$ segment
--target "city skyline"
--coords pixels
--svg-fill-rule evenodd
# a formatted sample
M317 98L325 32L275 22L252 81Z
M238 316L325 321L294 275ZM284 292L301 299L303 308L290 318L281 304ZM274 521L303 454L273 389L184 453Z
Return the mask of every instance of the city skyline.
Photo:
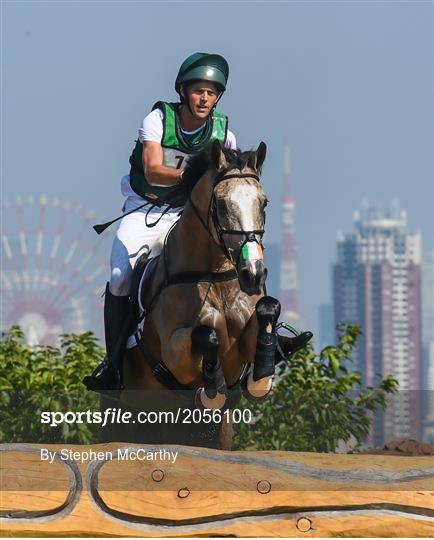
M296 204L295 239L297 251L297 277L304 328L318 334L317 306L326 302L330 286L330 266L337 229L350 226L352 211L364 197L381 202L395 197L406 203L411 229L421 228L426 246L432 245L433 52L432 47L432 4L413 2L304 2L232 3L228 18L222 4L206 1L198 11L194 3L144 2L12 2L2 3L2 179L2 197L13 199L17 193L42 193L84 203L105 219L118 216L124 201L119 190L120 179L129 169L128 159L142 119L158 99L175 100L174 80L181 61L194 51L218 52L227 58L230 66L228 88L217 109L230 117L229 125L242 149L257 148L261 139L268 143L262 178L269 200L265 242L279 245L281 236L282 165L285 140L291 151L291 191ZM205 20L215 20L216 13L225 18L225 40L220 25L203 24ZM152 22L164 20L167 39L161 39L161 28ZM30 133L32 144L22 142ZM186 32L191 24L196 31ZM108 231L113 237L115 226Z
M41 214L43 207L48 206L55 208L64 206L68 213L74 208L73 214L81 214L81 218L76 220L77 229L71 228L68 234L74 236L83 235L84 223L86 223L88 229L85 235L87 242L100 243L91 228L91 222L98 220L94 211L86 210L83 205L66 201L61 201L56 197L49 200L46 195L39 196L29 195L25 197L16 197L15 203L5 202L3 210L15 207L19 210L24 204L28 204L28 210L24 211L26 224L25 228L36 237L36 233L42 235L42 230L37 233L36 227L37 223L37 213ZM271 269L266 284L273 294L278 297L282 290L282 282L285 278L286 272L282 271L284 266L281 262L282 252L282 243L271 242L266 245L266 260ZM23 233L24 222L23 217L18 219L21 211L17 211L15 220L16 224L8 220L9 235L12 231L10 227L15 228L15 240L18 244L14 255L23 257L22 246L20 248L20 237ZM12 255L9 244L9 236L5 234L2 241L5 259L10 259ZM423 328L425 336L431 336L434 332L430 327L430 320L424 320ZM432 270L432 252L424 250L424 258L428 267ZM61 238L50 238L49 229L44 233L47 237L45 244L50 243L58 243ZM425 290L431 290L434 296L434 288L432 288L432 278L427 277L426 281ZM36 251L38 241L35 237L33 244L27 247ZM317 305L318 310L330 304L331 298L329 298L328 303ZM336 257L334 253L330 253L330 264L333 264ZM434 300L430 298L430 302L425 302L431 311ZM291 200L291 212L295 211L295 201ZM74 252L77 248L77 241L73 240ZM102 263L104 255L99 253L100 263ZM35 207L34 216L28 211ZM399 201L396 200L392 203L399 207ZM295 259L295 266L297 262L296 253L294 253ZM41 218L39 218L39 228L41 228ZM291 228L296 224L291 221ZM326 293L331 294L331 287ZM284 207L281 214L284 218ZM368 204L366 200L360 203ZM342 233L336 231L336 236ZM101 273L100 266L97 274ZM17 226L20 220L22 225ZM318 331L318 340L321 335ZM293 214L290 219L295 219ZM299 316L304 315L300 311ZM318 326L322 326L320 320ZM98 288L102 290L103 285ZM331 331L327 330L328 335ZM36 261L36 253L34 257Z

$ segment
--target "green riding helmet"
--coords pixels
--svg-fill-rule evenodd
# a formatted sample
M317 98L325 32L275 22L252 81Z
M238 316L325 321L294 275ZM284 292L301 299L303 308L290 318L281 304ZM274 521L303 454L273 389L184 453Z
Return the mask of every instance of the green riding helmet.
M229 73L229 67L225 58L218 54L198 53L194 53L187 58L182 64L179 70L175 83L175 91L179 94L181 85L194 80L203 80L212 82L218 85L221 89L222 94L225 91Z

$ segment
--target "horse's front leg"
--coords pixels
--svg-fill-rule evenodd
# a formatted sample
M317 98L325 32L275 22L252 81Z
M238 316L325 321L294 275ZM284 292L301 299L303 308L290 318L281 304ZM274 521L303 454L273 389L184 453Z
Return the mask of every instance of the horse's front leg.
M206 409L221 409L225 405L227 392L227 387L221 363L218 355L219 341L217 334L214 328L202 325L194 328L191 335L192 349L192 353L197 353L202 354L203 358L202 365L202 376L204 383L204 387L199 389L196 395L196 404Z
M221 363L218 355L219 341L217 334L214 328L205 325L201 325L196 327L182 328L175 330L168 341L163 341L162 356L165 364L180 383L189 385L197 380L201 374L204 385L198 391L196 395L196 405L209 409L219 409L223 407L226 401L226 384ZM199 369L202 363L202 370Z
M275 371L275 357L278 338L276 328L281 308L279 301L269 296L265 296L258 301L256 305L256 319L257 325L251 325L251 328L257 329L256 344L256 349L254 357L253 368L249 372L244 382L243 387L244 391L248 398L255 399L263 399L271 390L273 378Z

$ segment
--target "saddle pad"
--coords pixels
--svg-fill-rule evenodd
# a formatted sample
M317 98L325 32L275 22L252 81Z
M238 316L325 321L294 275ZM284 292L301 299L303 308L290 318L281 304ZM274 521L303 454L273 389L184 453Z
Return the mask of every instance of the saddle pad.
M139 314L140 320L134 333L129 337L127 341L126 348L132 348L138 345L137 336L141 337L145 320L144 313L144 307L142 301L143 296L142 292L147 285L148 280L153 273L156 267L159 257L159 255L148 259L145 266L136 292L137 298L134 299L137 303L139 307Z

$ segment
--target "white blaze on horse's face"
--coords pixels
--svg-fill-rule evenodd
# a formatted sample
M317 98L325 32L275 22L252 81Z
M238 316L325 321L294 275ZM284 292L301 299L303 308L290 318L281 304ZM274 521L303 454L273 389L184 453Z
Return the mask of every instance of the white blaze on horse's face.
M221 233L221 239L232 261L236 264L240 289L248 295L260 294L263 288L267 273L264 263L261 245L261 240L265 222L265 211L266 197L265 192L261 184L253 178L244 180L238 179L222 180L215 188L215 199L218 223Z
M241 184L234 187L230 194L230 200L234 208L234 214L237 215L242 230L246 231L250 231L262 228L263 224L259 220L262 215L262 211L260 202L263 198L259 185ZM249 241L244 244L241 254L244 260L248 261L263 260L263 255L261 247L256 241Z
M258 199L258 191L257 186L253 185L242 184L234 187L230 194L230 200L238 209L237 215L240 215L241 228L246 231L255 229L256 227L253 221L253 215L254 205Z

